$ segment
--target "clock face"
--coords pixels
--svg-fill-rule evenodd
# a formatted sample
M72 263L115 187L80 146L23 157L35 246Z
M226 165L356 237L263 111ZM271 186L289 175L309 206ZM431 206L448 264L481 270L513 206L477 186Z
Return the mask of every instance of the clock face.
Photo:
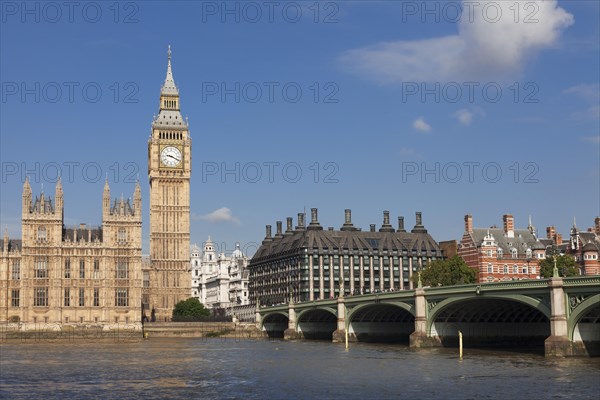
M176 167L180 165L182 161L182 155L180 149L176 147L172 146L167 147L163 148L160 154L160 160L163 165L169 167Z

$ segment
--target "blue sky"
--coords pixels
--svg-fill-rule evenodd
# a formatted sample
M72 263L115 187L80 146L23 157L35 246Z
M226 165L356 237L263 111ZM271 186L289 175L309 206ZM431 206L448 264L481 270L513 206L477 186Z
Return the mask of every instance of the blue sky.
M540 231L553 223L565 236L575 215L579 227L588 228L600 213L599 3L591 1L501 2L481 1L471 10L462 7L461 2L417 2L249 2L140 1L136 2L77 2L72 10L60 2L2 2L0 46L1 103L0 154L2 164L0 225L13 236L20 236L21 188L28 170L34 193L53 194L57 168L63 177L66 224L100 224L103 180L107 174L113 196L131 196L138 172L142 186L144 213L144 253L148 252L148 222L147 143L152 116L157 113L159 92L166 73L166 46L172 45L174 78L180 90L182 113L190 119L194 166L191 183L192 243L201 244L209 234L229 251L237 240L250 252L264 238L264 227L303 211L318 206L321 225L340 227L346 207L353 209L353 223L367 230L370 223L381 224L383 209L405 217L407 228L414 225L414 211L422 211L425 225L437 241L461 238L464 214L472 213L476 227L500 225L504 213L513 213L518 227L526 227L529 214Z

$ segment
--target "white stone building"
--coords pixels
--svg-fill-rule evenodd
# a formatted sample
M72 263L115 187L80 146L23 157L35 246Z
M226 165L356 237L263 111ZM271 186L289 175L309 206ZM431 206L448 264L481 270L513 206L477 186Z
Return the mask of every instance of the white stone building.
M249 301L248 282L249 278L248 259L241 251L238 243L235 249L229 256L222 252L218 255L210 235L202 252L197 246L193 245L190 259L192 276L191 277L191 295L196 298L209 309L220 308L226 309L237 306L248 305Z

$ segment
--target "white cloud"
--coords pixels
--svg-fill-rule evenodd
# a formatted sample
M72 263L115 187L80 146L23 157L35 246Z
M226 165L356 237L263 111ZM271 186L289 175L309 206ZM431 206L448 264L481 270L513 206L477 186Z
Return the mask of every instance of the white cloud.
M424 132L428 132L432 130L432 127L426 122L425 121L423 117L418 117L413 123L413 128L420 131Z
M470 125L473 119L473 113L466 109L461 109L452 115L456 117L461 124L466 126Z
M597 136L589 136L581 137L582 140L596 145L600 144L600 135L595 135Z
M451 115L454 117L463 125L468 126L471 124L476 115L479 116L484 116L485 114L481 108L476 107L470 110L465 108L459 110Z
M458 27L458 34L454 35L420 40L383 42L371 46L350 50L341 55L340 61L359 74L363 74L381 83L394 83L418 81L430 82L475 81L483 80L496 81L508 81L521 72L528 60L539 51L556 44L562 31L575 22L573 16L557 5L557 0L540 1L534 2L536 13L532 14L531 2L521 2L519 17L515 23L514 2L482 0L471 14L463 4L463 12ZM501 11L499 20L493 22L495 7L499 7ZM536 19L538 22L525 22L526 16ZM486 3L491 3L492 7L485 14Z
M573 95L581 98L589 103L593 104L582 110L576 111L571 114L572 119L583 120L596 119L600 118L600 105L598 104L600 101L600 84L581 84L569 88L563 91L564 94Z
M583 84L577 85L564 90L563 93L568 94L573 94L587 100L596 101L600 100L600 84Z
M239 218L233 215L232 211L226 207L222 207L210 213L203 215L194 215L193 219L209 221L214 223L225 222L232 222L237 224L241 224Z

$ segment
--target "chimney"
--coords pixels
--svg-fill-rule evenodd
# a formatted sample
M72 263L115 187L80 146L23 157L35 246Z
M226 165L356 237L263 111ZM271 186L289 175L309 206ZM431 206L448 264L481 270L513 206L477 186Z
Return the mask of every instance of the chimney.
M404 225L404 218L403 216L399 216L398 219L398 232L406 232Z
M465 228L465 232L472 233L473 231L473 222L472 215L468 214L464 216Z
M353 225L351 215L351 209L345 209L345 220L343 226L341 227L341 231L353 231L357 230Z
M382 226L379 231L382 232L393 232L395 231L393 227L391 226L390 221L389 215L389 211L385 210L387 211L383 211L383 222Z
M304 213L298 213L298 226L296 226L295 230L304 230L305 228L305 217Z
M285 234L288 235L290 235L293 231L293 218L291 217L287 217L286 220L286 230Z
M374 224L370 224L370 232L376 232L376 225Z
M273 239L271 236L271 230L272 226L270 225L266 225L266 233L265 238L263 241L263 243L267 242L271 242Z
M423 225L422 222L422 213L420 212L416 212L415 214L416 218L416 222L414 227L411 231L411 233L427 233L427 231Z
M512 215L510 214L506 214L504 215L503 216L503 223L504 231L507 236L507 237L512 238L514 237L514 219Z
M282 227L282 221L276 221L276 232L275 239L280 239L282 236L283 238Z
M562 239L562 235L560 234L556 234L555 238L556 245L562 245L563 241Z
M600 235L600 217L596 217L594 221L594 232L598 235Z
M320 225L318 221L318 209L316 208L311 208L311 222L308 227L307 229L312 230L321 230L323 229Z
M551 226L546 228L547 235L547 239L555 240L555 227L553 226Z

